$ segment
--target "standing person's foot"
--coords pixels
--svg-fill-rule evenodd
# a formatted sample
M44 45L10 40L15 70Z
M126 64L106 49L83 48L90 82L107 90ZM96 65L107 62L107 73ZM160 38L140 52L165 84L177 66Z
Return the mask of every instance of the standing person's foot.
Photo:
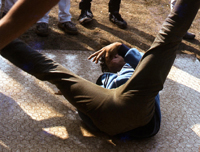
M73 34L74 35L78 34L78 31L76 27L76 24L71 21L66 21L68 22L60 23L59 22L58 27L65 32L69 34Z
M48 36L49 32L49 28L47 23L37 23L36 27L36 31L35 31L38 36L40 36L44 37Z
M125 22L119 13L110 13L109 16L109 20L115 24L120 28L123 29L127 28L127 25L126 20Z
M84 24L92 21L93 17L93 15L91 11L89 10L82 10L78 20L79 20L80 25L81 24Z
M183 37L183 39L194 39L195 38L195 34L187 32Z

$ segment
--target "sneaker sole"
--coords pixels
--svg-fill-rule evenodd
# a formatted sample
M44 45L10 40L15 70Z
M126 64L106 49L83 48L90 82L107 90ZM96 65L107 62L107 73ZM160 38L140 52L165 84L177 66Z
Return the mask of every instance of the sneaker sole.
M92 19L88 18L82 18L84 19L79 19L79 23L83 25L84 24L88 23L92 21Z
M127 28L127 24L125 25L121 25L110 19L109 19L112 23L116 25L120 28L122 29L126 29Z

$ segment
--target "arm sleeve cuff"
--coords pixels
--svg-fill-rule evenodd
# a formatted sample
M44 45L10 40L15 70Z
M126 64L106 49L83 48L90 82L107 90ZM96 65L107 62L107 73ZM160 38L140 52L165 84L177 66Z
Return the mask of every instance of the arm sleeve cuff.
M130 48L123 44L119 47L118 52L118 54L124 58L125 54L128 52Z

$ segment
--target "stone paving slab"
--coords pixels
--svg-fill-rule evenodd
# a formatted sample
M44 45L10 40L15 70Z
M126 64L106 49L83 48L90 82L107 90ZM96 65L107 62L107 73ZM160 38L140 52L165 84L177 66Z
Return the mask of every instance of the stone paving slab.
M6 60L0 57L0 142L0 152L7 152L11 151L16 152L64 152L88 152L92 151L99 152L130 152L198 152L200 145L200 106L199 102L200 96L200 63L193 55L178 54L174 64L167 79L163 89L160 93L161 100L162 122L160 131L155 137L148 139L137 141L126 141L112 140L107 136L103 134L95 134L86 129L77 114L76 109L61 96L53 94L58 91L54 86L47 82L43 82L38 80L14 66ZM82 51L52 50L43 50L42 52L51 58L62 64L75 73L93 82L97 79L98 75L101 74L99 67L86 59L92 52Z

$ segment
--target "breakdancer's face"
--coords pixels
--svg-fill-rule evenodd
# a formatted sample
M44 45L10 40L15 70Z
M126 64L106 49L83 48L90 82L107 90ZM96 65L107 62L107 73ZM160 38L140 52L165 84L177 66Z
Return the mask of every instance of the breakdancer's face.
M111 59L106 59L106 64L110 72L116 73L120 71L124 65L125 63L125 62L123 57L117 54Z

